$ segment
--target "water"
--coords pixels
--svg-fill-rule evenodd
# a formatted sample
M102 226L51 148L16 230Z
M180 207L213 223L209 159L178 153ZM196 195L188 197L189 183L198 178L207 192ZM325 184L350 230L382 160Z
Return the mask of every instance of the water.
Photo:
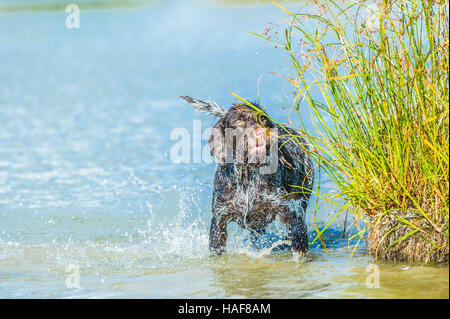
M213 126L214 118L194 111L178 99L179 94L211 99L226 107L234 101L230 91L251 99L259 98L270 114L281 121L296 117L283 109L280 100L292 99L289 85L271 72L288 73L289 60L286 54L247 32L263 32L267 22L280 23L284 15L275 5L231 1L161 2L143 1L124 6L97 1L81 13L81 28L76 30L66 28L64 6L58 1L31 6L23 2L0 2L0 297L9 298L232 298L413 298L449 298L449 265L430 267L418 265L380 263L380 289L368 288L366 267L374 261L364 254L364 244L360 245L351 259L347 239L342 239L342 219L327 232L328 254L317 241L306 256L299 260L286 251L272 252L268 249L258 252L248 246L248 233L231 224L226 256L211 257L208 252L208 236L211 194L214 164L202 163L174 164L169 151L176 141L169 140L174 128L185 128L192 132L194 119L200 120L203 128ZM320 229L333 211L331 206L320 203L317 220ZM79 267L80 288L67 288L67 277L74 274L70 267ZM281 239L286 230L276 223L270 230L276 239ZM309 238L313 240L313 204L308 215Z

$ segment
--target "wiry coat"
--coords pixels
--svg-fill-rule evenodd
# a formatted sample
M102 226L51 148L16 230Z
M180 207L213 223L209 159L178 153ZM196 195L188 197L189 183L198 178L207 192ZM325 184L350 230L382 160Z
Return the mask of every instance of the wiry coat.
M227 224L232 221L236 222L242 227L251 231L254 236L263 233L264 228L278 216L281 221L289 225L293 251L302 253L306 252L308 247L307 230L305 222L305 216L307 205L313 185L313 163L306 151L307 143L292 129L282 127L270 120L265 114L260 107L256 105L262 112L257 112L252 108L243 104L235 104L228 110L222 108L216 104L196 100L189 97L182 97L198 109L221 117L214 127L215 133L210 135L209 144L213 156L218 160L219 164L215 175L212 204L212 215L210 238L210 249L218 253L222 252L225 246L227 237ZM240 148L244 153L244 161L237 161L234 152L229 161L224 149L226 129L256 127L262 127L267 131L266 135L269 143L265 144L268 157L267 161L253 163L249 161L249 147L242 141L233 141L234 151ZM268 173L260 173L269 167L276 167ZM270 156L269 152L277 152L275 156ZM289 130L290 136L285 130Z

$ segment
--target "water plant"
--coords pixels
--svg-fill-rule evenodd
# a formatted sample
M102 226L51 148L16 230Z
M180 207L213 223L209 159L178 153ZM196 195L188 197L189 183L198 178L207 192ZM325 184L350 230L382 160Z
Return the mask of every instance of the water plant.
M345 212L351 213L355 219L366 221L354 237L368 238L368 252L378 258L401 261L448 261L449 245L449 77L448 0L396 0L339 2L330 0L315 2L319 11L315 14L292 11L280 4L274 3L287 13L289 22L274 34L267 30L258 36L287 51L291 59L295 75L284 78L294 87L295 95L288 105L299 114L309 112L313 129L308 129L302 120L300 132L311 144L310 152L318 166L318 170L332 179L334 190L323 195L318 187L315 194L330 201L342 203L333 219Z

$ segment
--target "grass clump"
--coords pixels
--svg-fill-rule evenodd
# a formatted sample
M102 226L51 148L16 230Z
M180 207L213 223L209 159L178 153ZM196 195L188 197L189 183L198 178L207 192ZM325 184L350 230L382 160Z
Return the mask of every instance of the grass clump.
M358 234L359 238L369 237L369 253L380 258L401 261L448 261L449 209L449 77L448 1L410 0L337 2L326 0L316 4L318 8L317 14L293 12L278 4L288 15L289 23L274 39L266 30L262 37L287 51L291 58L295 72L288 80L295 88L295 96L290 104L297 113L308 111L311 115L313 131L303 124L301 129L311 144L311 154L321 170L330 177L335 187L327 196L334 201L341 199L344 203L336 214L348 211L358 220L366 221Z

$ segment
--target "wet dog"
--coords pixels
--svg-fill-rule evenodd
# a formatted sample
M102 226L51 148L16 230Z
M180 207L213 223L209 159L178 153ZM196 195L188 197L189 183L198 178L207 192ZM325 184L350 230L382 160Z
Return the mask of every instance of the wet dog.
M210 250L219 254L223 252L227 241L227 224L232 221L251 232L252 241L255 242L264 232L265 227L277 217L290 227L291 250L297 253L305 253L308 248L307 228L305 221L305 215L313 184L313 163L307 152L307 143L293 129L281 126L272 121L259 105L236 104L227 110L214 103L206 102L183 96L182 98L197 109L220 117L212 131L208 142L212 155L219 164L215 174L212 203L212 215L209 244Z

